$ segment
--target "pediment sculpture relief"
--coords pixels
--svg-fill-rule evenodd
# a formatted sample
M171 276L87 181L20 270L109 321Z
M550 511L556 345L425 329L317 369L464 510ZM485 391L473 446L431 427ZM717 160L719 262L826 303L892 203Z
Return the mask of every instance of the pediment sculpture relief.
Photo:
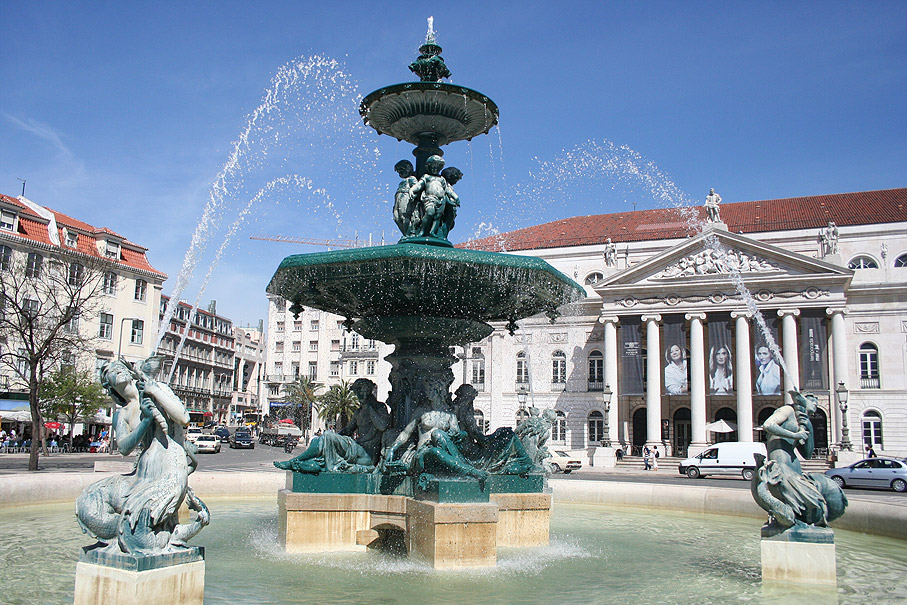
M780 267L764 259L738 251L730 250L724 253L710 248L694 254L690 255L667 267L653 277L657 279L683 277L699 275L729 274L734 270L740 273L760 273L780 271Z

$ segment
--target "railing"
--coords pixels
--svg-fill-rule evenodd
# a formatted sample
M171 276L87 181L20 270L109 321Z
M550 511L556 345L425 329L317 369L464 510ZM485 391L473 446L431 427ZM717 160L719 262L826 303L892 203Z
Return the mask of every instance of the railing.
M880 389L880 379L877 377L861 377L860 381L862 389Z
M591 381L591 379L588 383L588 391L592 392L597 391L603 391L604 385L604 381Z
M475 388L477 392L484 392L485 390L485 384L484 382L480 382L478 383L474 382L470 384Z
M552 382L550 385L550 392L557 392L564 391L566 387L566 382Z

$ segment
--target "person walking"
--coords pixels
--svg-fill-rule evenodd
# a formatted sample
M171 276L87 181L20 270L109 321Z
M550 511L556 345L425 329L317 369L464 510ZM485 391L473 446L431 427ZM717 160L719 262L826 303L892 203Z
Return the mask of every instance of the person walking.
M867 444L866 446L867 458L873 458L877 457L877 455L872 445L871 444Z
M649 471L650 469L650 450L648 446L645 446L643 452L644 470Z
M657 472L658 468L659 451L657 446L654 446L652 454L652 470Z

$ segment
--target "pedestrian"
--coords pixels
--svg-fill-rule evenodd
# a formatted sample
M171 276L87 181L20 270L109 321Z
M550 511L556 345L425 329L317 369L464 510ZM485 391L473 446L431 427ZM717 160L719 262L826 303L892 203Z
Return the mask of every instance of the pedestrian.
M620 446L616 450L616 457L617 461L621 461L622 460L624 455L623 450Z
M877 455L872 445L868 443L866 446L867 456L867 458L873 458L877 457Z
M653 446L652 465L652 470L657 472L658 468L658 459L660 455L657 446Z
M643 452L644 470L649 471L650 469L650 450L647 444L644 448Z

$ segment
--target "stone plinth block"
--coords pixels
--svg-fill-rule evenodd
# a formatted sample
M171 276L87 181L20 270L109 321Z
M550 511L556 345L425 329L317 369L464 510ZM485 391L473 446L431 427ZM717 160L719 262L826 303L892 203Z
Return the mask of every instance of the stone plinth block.
M498 505L490 503L440 503L407 499L406 503L407 523L407 546L410 557L426 561L436 569L444 569L470 567L492 567L496 565L496 552Z
M829 528L793 528L773 535L764 528L761 544L762 578L764 582L792 582L827 585L836 585L836 563L833 531Z
M469 477L459 477L453 478L440 477L429 480L425 486L417 485L414 491L415 499L444 503L487 503L489 499L489 486L487 482L481 483L476 479Z
M202 549L192 548L176 553L135 557L115 553L111 554L89 546L84 551L76 570L74 605L113 605L118 604L141 605L157 605L161 603L179 603L185 605L203 605L205 566Z
M496 543L498 547L535 547L548 545L550 536L550 511L552 503L552 495L541 493L513 493L509 494L492 494L490 498L491 502L497 505L499 510L498 515Z

